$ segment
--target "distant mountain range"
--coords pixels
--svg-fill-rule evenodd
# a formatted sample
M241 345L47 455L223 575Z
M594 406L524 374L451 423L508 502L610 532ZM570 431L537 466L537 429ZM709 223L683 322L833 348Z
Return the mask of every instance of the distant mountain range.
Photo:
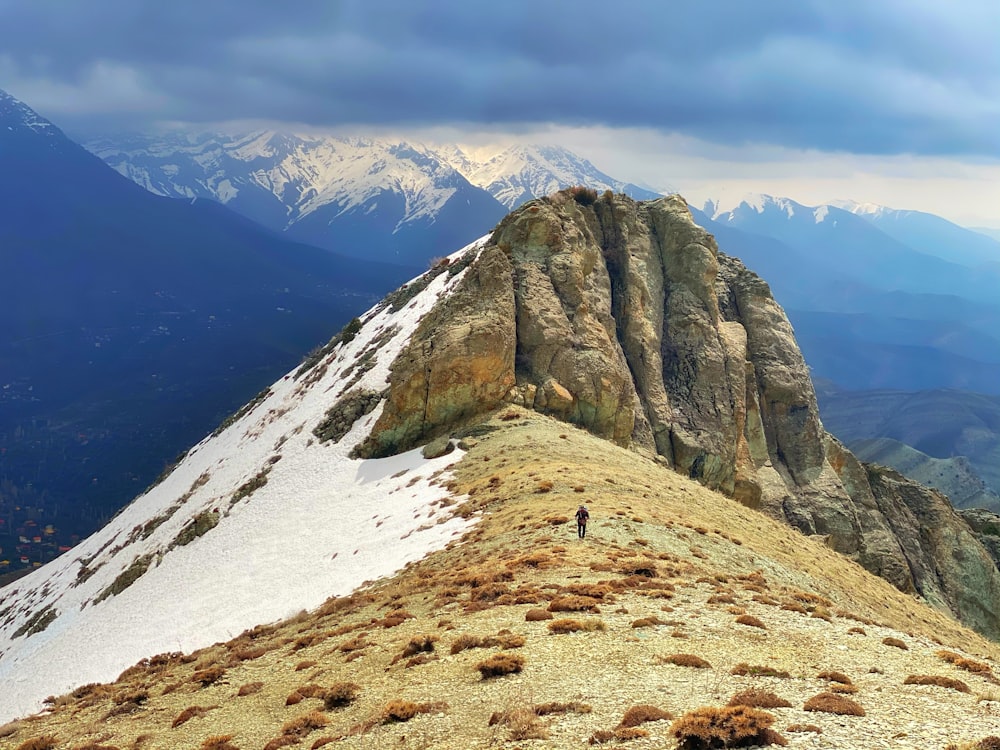
M925 213L850 205L851 210L831 205L807 207L785 198L756 195L728 207L709 201L704 211L694 210L699 222L715 234L721 246L766 278L795 326L797 338L815 376L829 379L850 390L889 388L912 391L947 387L1000 395L1000 242Z
M591 163L562 148L549 146L514 146L501 151L469 149L454 145L431 147L411 142L262 131L240 134L170 132L162 135L125 135L89 142L87 147L122 174L160 196L210 198L293 239L357 257L378 258L421 268L444 247L461 246L487 232L512 208L525 201L576 184L628 193L640 199L659 197L656 193L616 180L600 172Z
M393 266L345 257L287 240L210 200L157 197L116 173L20 101L0 91L0 435L0 571L44 561L115 512L158 473L175 454L211 430L223 417L411 272Z

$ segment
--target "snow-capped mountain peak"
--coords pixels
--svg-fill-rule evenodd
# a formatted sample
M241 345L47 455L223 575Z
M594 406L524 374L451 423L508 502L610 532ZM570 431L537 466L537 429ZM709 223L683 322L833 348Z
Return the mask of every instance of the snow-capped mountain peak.
M703 209L712 219L718 221L732 220L740 211L748 211L758 214L774 211L782 212L789 218L795 216L797 211L804 213L809 209L788 198L776 197L767 194L750 192L742 195L734 199L727 196L706 200Z
M48 120L42 117L32 109L0 88L0 131L5 131L13 133L20 130L31 131L35 133L56 136L62 136L61 131Z

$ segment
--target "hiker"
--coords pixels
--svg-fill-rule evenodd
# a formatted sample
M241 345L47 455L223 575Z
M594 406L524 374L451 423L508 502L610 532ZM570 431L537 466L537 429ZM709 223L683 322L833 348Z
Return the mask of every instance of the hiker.
M578 526L578 536L581 540L585 537L586 531L586 525L589 518L589 513L585 505L580 504L576 513L576 518Z

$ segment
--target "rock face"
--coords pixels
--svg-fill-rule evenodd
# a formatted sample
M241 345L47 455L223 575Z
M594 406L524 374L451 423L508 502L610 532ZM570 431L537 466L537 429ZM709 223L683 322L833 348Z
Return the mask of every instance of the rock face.
M386 403L363 452L384 456L446 433L461 421L509 401L575 423L602 437L653 456L702 483L811 534L827 535L831 545L903 590L919 594L990 637L1000 638L1000 575L992 558L945 497L881 468L866 467L823 429L808 371L788 320L765 283L735 259L720 253L712 236L696 224L679 195L640 204L626 197L574 189L531 202L504 219L470 264L457 292L440 300L392 368Z

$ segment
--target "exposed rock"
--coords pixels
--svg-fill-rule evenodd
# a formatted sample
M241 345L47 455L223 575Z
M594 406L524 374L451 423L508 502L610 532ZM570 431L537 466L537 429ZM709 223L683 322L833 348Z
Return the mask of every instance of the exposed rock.
M828 542L902 590L921 595L992 637L1000 637L1000 586L996 567L973 533L944 498L898 476L867 468L823 429L808 369L787 318L764 282L735 259L720 253L712 236L696 224L679 195L645 203L610 194L583 204L566 191L526 205L503 220L467 271L456 292L443 299L422 322L417 335L393 365L386 405L362 453L380 456L416 445L506 401L550 414L624 446L657 456L677 471Z
M431 441L424 446L421 452L422 456L426 459L430 459L437 458L452 452L456 446L446 437L440 437Z

